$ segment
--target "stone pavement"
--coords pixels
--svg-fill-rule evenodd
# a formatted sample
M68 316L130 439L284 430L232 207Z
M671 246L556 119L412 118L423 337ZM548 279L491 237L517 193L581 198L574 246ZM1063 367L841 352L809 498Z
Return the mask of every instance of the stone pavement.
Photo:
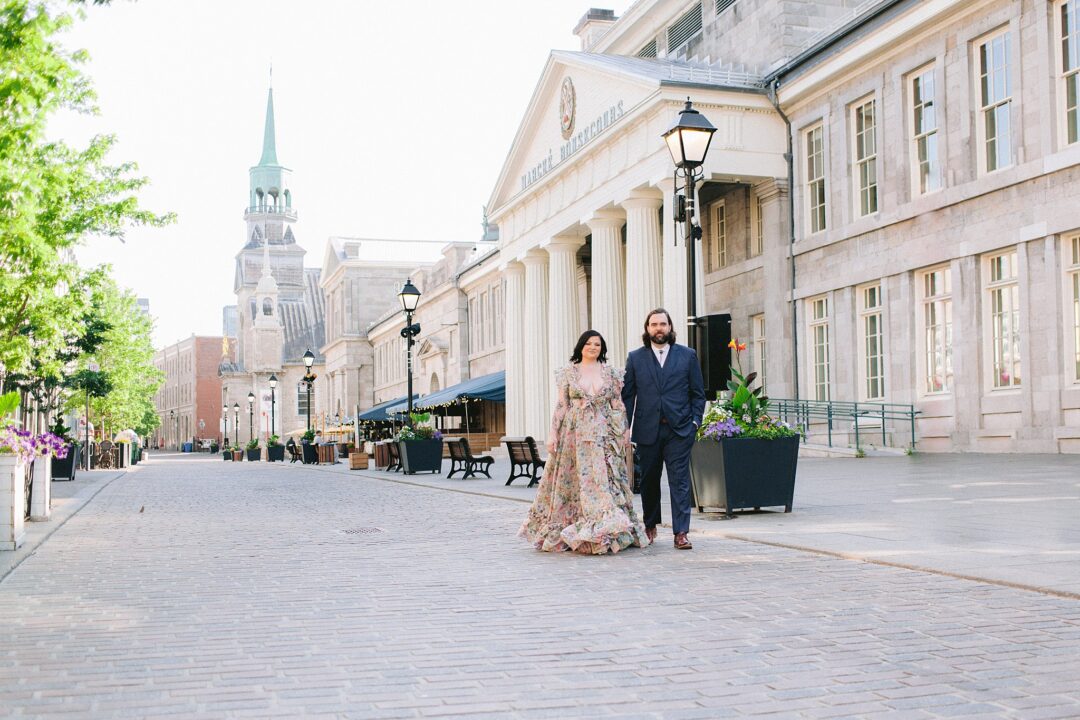
M0 709L9 717L646 718L803 717L807 718L1076 717L1080 711L1080 604L1075 599L708 535L697 535L693 552L677 552L667 542L606 557L540 554L513 536L526 509L522 503L311 467L222 462L211 456L158 456L111 483L0 583Z
M841 556L934 571L1080 597L1080 457L1065 455L1036 455L918 454L908 457L800 458L793 512L739 513L735 521L725 520L721 513L694 514L691 536L714 535L836 554ZM403 475L378 471L354 471L380 477L531 502L536 490L526 490L527 480L515 480L511 487L503 487L509 472L509 460L499 457L492 469L493 478L447 479L441 475ZM351 472L341 465L319 467L323 472ZM665 518L669 518L666 487L663 493Z

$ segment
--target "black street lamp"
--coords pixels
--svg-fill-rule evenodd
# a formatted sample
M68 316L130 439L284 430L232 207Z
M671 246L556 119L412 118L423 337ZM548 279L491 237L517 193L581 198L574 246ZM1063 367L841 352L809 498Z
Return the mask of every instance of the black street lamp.
M315 356L309 348L303 356L303 360L306 370L306 372L301 381L306 385L307 399L306 407L307 409L307 430L311 431L311 390L316 376L310 371L315 360Z
M175 411L171 409L170 409L169 413L170 421L174 421L175 419ZM178 432L174 434L174 442L178 442Z
M237 445L239 438L239 413L240 407L238 403L234 402L233 408L234 414L234 430L237 434Z
M269 379L269 386L271 390L271 423L270 434L274 435L276 431L275 411L276 397L276 387L278 383L276 376L272 374Z
M254 437L253 418L253 409L255 398L253 392L249 392L247 399L249 407L249 442L253 441Z
M229 448L228 431L228 407L227 403L223 405L224 431L223 444L223 448Z
M408 278L399 294L399 298L406 316L406 327L401 330L401 336L406 339L407 355L407 407L408 425L412 425L413 399L413 380L412 349L415 342L415 338L421 331L420 324L412 324L412 314L416 311L421 293L411 282Z
M696 182L705 177L701 167L704 163L715 128L704 116L692 108L692 104L688 96L685 106L673 124L663 135L675 165L676 201L676 220L685 223L685 236L687 271L688 303L687 308L688 344L696 350L699 345L697 314L695 241L701 240L702 230L695 218L695 202ZM677 195L680 189L686 193L684 198ZM683 188L678 188L680 176L683 180Z

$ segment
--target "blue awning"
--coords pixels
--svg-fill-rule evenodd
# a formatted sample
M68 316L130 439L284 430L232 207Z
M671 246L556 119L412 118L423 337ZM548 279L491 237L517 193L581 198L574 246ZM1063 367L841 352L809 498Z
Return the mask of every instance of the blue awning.
M407 396L402 396L398 398L378 404L360 414L358 417L360 421L389 421L392 419L390 415L387 411L389 407L401 404L403 408L406 406ZM416 402L418 396L414 394L414 402Z
M471 379L425 396L413 402L414 409L421 409L428 410L466 400L486 400L494 402L505 402L505 370ZM385 409L388 414L404 413L408 406L403 398Z

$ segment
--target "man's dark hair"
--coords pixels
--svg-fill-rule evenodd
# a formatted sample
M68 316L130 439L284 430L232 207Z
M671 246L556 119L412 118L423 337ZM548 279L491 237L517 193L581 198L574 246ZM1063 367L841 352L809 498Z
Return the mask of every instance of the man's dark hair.
M600 338L601 350L597 360L601 363L606 363L607 355L607 347L606 342L603 337L598 331L592 330L586 330L579 338L574 348L570 361L574 364L579 364L583 358L582 352L585 345L592 337L596 337Z
M652 343L652 339L648 331L649 322L652 316L658 314L665 314L669 325L669 332L666 341L667 344L672 345L676 344L676 334L670 313L665 309L661 307L651 310L647 315L644 322L644 332L642 336L643 347L650 347Z

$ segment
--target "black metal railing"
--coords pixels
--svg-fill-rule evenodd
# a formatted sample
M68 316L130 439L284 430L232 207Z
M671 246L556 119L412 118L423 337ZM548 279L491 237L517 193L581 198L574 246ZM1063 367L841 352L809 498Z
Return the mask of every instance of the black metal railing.
M914 449L916 442L915 418L921 412L910 404L867 402L800 400L770 398L771 409L777 418L800 428L804 443L811 425L824 423L827 427L828 447L833 446L833 433L837 423L850 422L855 435L855 448L861 449L862 436L874 425L880 424L881 446L887 446L887 427L890 422L894 428L900 423L906 423L910 439L910 448ZM859 422L864 424L861 432Z

